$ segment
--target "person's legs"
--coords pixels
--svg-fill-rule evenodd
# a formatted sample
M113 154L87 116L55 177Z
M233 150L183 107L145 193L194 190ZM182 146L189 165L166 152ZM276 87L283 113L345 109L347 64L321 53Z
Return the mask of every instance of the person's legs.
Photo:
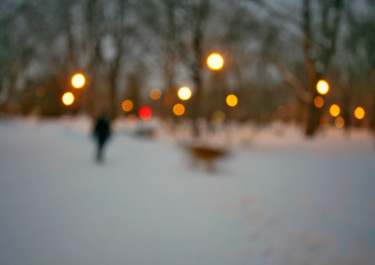
M101 162L103 159L103 150L104 142L102 141L98 141L97 153L96 158L98 162Z

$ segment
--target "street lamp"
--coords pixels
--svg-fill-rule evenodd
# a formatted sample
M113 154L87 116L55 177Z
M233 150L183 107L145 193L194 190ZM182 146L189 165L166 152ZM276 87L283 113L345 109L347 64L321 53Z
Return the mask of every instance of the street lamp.
M229 94L226 98L226 102L228 106L233 107L235 107L237 105L238 101L238 100L237 96L233 94Z
M62 97L62 101L64 105L69 106L73 104L75 99L73 94L71 92L68 92L64 93Z
M72 86L75 88L82 88L85 84L86 80L84 75L80 73L78 73L74 75L71 80Z
M316 88L319 94L324 95L326 95L329 91L329 85L327 81L323 80L319 80L316 86Z
M220 54L216 53L213 53L209 55L207 59L207 63L208 67L212 70L217 70L215 71L222 69L224 64L224 60L222 56Z
M319 96L316 96L314 99L314 103L315 107L320 108L322 108L324 105L324 101L323 97Z
M127 99L122 102L122 107L123 111L128 112L132 110L134 105L132 101L129 99Z
M183 105L179 103L178 103L174 105L173 108L173 113L177 116L181 116L185 113L185 109L184 105Z
M329 110L332 117L337 117L340 113L341 112L340 107L336 104L332 104Z
M192 94L191 89L188 87L181 87L178 91L178 97L182 100L187 100L191 98Z
M355 115L356 119L361 120L365 117L365 110L361 107L357 107L354 112L354 117Z

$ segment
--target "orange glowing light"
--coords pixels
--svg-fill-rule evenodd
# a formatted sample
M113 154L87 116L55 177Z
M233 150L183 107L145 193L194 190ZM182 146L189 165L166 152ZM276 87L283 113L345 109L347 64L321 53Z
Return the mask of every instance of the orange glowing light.
M148 107L142 107L139 111L139 115L142 120L149 120L152 116L152 112L150 108Z
M341 111L339 106L336 104L332 104L329 110L329 111L331 115L331 116L336 117L340 114Z
M77 88L81 88L85 85L86 79L85 81L85 76L83 74L79 73L77 74L76 74L72 77L71 82L73 86L73 87Z
M323 80L319 80L316 86L316 88L319 94L324 95L328 93L329 91L329 85L327 81Z
M231 107L235 107L238 103L238 99L236 95L232 94L231 94L226 97L226 101L227 105Z
M356 119L360 120L364 118L365 116L365 110L361 107L357 107L354 112L354 117L355 115Z
M178 91L178 97L182 100L187 100L191 98L192 94L191 89L188 87L181 87Z
M75 99L74 100L74 96L71 92L67 92L63 94L62 99L63 104L67 106L72 105Z
M150 93L150 97L151 99L156 100L160 99L160 98L162 94L162 93L160 89L155 88L151 90Z
M173 108L173 113L177 116L181 116L185 113L185 109L184 105L183 105L179 103L178 103L174 105Z
M337 128L341 128L344 127L345 123L345 120L340 116L336 118L335 121L335 125Z
M123 111L128 112L132 110L134 105L132 101L128 99L126 101L125 99L122 103L122 107Z
M315 107L320 108L322 108L324 105L324 101L323 97L319 96L316 96L314 99L314 103Z
M207 63L208 67L212 70L218 70L222 69L224 64L224 60L222 56L220 54L216 53L213 53L209 55L207 59Z

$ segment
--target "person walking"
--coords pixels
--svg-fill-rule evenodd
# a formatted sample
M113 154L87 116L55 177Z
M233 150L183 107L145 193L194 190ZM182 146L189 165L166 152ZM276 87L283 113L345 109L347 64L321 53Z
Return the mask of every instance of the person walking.
M96 158L97 162L102 162L103 160L103 150L106 143L110 137L111 133L110 127L110 123L105 113L102 113L96 120L93 132L94 137L96 141L97 147Z

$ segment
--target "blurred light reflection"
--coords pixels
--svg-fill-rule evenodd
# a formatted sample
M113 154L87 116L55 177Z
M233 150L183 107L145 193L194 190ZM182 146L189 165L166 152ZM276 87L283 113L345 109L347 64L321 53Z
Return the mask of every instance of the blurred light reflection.
M329 109L331 116L336 117L340 114L341 111L339 106L337 104L333 104L332 106L331 104L330 111Z
M63 104L67 106L72 105L75 99L74 100L74 96L71 92L67 92L63 94L62 99Z
M181 87L178 91L178 97L182 100L186 100L190 99L190 98L192 94L191 89L188 87Z
M364 118L365 116L365 110L361 107L357 107L354 112L354 117L355 115L356 119L360 120Z
M315 107L320 108L322 108L324 105L324 99L320 96L316 96L314 99L314 103Z
M125 99L122 103L122 109L126 112L128 112L132 110L134 105L132 101L128 99L126 101Z
M341 128L344 127L345 123L345 120L340 116L336 118L335 121L335 125L337 128Z
M162 94L162 93L160 89L155 88L151 90L150 93L150 97L151 99L156 100L160 99L160 98Z
M152 112L150 108L148 107L142 107L139 111L139 115L142 120L149 120L151 118L152 114Z
M73 87L78 88L82 88L85 84L85 78L83 74L79 73L77 74L75 74L72 78L71 82L73 86Z
M319 94L324 95L328 93L329 89L329 85L327 81L323 80L319 80L316 86L317 90Z
M185 109L184 105L183 105L179 103L178 103L174 105L173 108L173 113L177 116L181 116L185 113Z
M232 94L231 94L226 97L226 101L227 105L231 107L235 107L238 103L238 99L236 95Z
M207 59L207 63L208 67L212 70L218 70L222 69L222 68L224 64L224 60L222 56L220 54L216 53L213 53L209 55Z

